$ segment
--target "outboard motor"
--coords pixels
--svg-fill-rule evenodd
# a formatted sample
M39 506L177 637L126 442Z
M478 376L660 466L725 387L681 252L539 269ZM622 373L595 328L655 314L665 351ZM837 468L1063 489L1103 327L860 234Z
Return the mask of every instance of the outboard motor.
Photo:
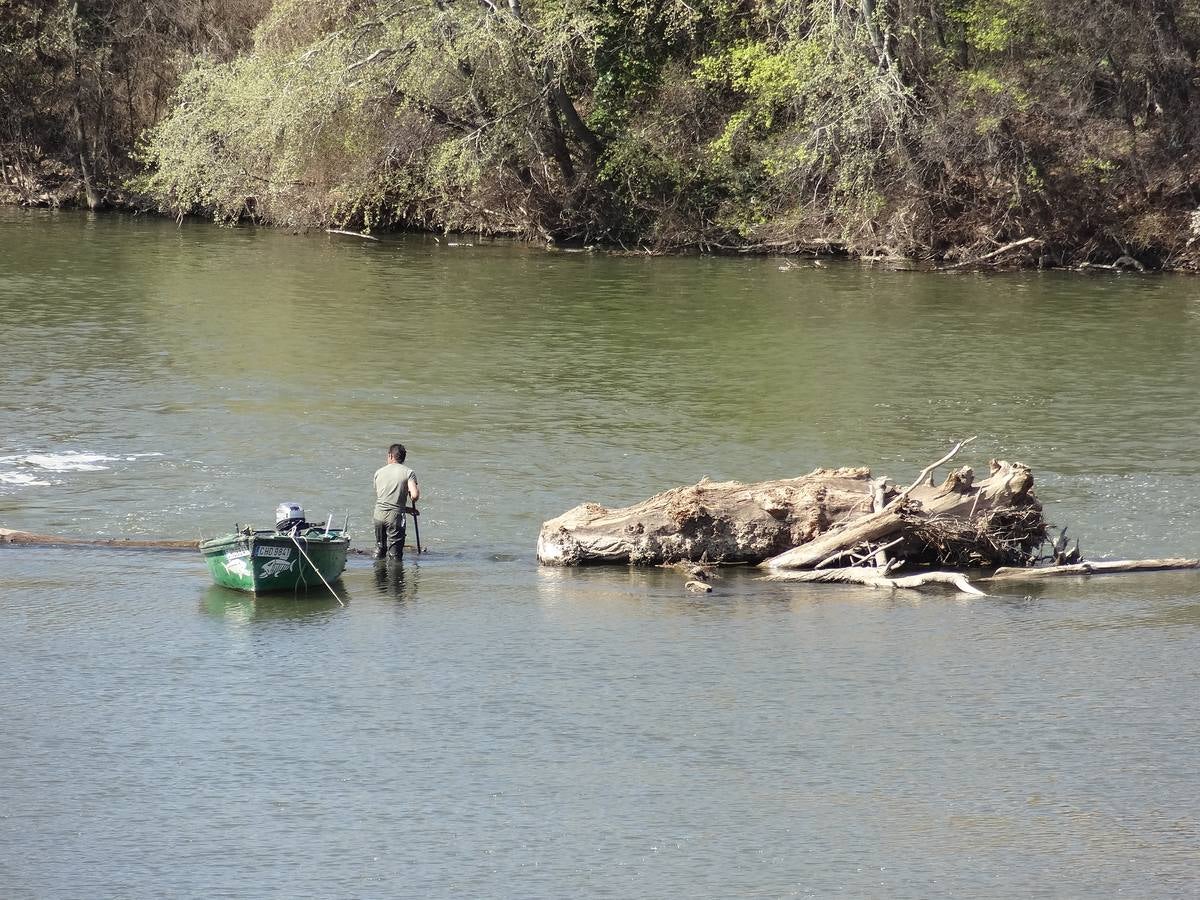
M275 526L277 531L284 532L295 530L303 530L309 524L305 521L303 508L296 502L282 502L277 507L275 512L276 520Z

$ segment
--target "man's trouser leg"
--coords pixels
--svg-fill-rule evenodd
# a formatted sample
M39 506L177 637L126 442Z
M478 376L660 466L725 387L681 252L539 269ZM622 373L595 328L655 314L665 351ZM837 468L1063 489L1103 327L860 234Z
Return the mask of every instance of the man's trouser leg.
M375 519L374 523L375 541L375 551L374 556L377 560L385 557L387 549L387 523Z
M386 522L386 535L387 545L386 556L390 559L398 559L403 557L405 538L406 515L402 512Z

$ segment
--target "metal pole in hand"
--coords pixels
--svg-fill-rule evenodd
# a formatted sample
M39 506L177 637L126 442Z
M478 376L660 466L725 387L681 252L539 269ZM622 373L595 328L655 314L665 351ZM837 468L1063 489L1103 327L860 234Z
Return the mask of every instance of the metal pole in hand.
M412 504L408 511L412 514L413 519L416 544L418 555L422 552L419 530L419 513L415 505L415 500Z

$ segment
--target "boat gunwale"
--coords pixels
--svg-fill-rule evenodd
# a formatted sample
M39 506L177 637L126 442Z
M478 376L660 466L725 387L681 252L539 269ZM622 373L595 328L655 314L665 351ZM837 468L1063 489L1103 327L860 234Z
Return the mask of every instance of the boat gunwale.
M294 542L322 547L332 547L344 542L349 547L350 535L339 530L310 535L292 534L266 530L249 533L233 533L203 541L199 545L200 551L206 554L213 552L223 552L231 546L240 545L251 547L257 542L267 544L281 544L287 546L294 546Z

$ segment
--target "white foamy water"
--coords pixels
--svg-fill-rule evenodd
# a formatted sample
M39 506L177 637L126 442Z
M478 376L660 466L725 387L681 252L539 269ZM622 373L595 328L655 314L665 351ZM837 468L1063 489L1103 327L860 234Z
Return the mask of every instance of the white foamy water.
M0 472L0 484L35 486L48 486L52 482L40 480L34 475L29 473L15 472Z
M100 463L117 461L120 457L78 452L65 452L61 453L31 454L16 457L15 461L49 471L57 472L80 471L102 471L110 468Z
M48 486L59 482L45 479L46 473L97 472L110 470L111 466L105 464L122 461L131 462L145 458L163 456L158 452L141 453L121 456L75 451L61 452L42 452L24 453L0 456L0 485L27 486Z

